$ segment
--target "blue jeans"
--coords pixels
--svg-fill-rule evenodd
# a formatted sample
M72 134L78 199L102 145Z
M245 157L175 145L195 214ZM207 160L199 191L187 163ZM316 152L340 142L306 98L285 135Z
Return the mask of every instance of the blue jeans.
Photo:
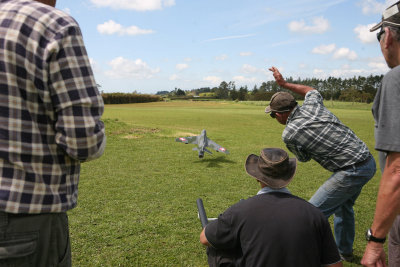
M361 192L362 188L374 175L376 171L376 166L374 158L370 156L369 160L360 166L355 167L354 165L333 173L331 177L319 188L309 201L312 204L321 210L327 218L334 214L334 230L335 240L340 253L343 254L352 254L355 234L355 229L354 212L353 207L357 198Z

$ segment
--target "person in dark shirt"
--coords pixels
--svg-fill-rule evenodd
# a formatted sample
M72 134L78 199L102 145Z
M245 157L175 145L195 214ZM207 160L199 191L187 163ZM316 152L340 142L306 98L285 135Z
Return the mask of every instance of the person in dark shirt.
M343 265L333 237L329 223L321 211L308 202L298 197L292 195L286 187L294 176L297 164L295 159L289 157L286 151L278 148L264 148L259 156L252 154L248 156L245 165L246 172L260 183L261 189L255 196L237 203L230 207L215 220L209 222L200 234L200 242L207 246L208 262L210 266L283 266L287 267L294 266L325 266L338 267Z

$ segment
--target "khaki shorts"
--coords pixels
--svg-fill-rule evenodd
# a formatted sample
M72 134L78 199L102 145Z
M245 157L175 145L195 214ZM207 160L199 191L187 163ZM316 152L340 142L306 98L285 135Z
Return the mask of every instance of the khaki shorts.
M68 225L68 218L66 213L30 214L13 214L0 212L0 267L6 266L9 267L41 266L50 267L54 266L67 267L71 266L71 254Z

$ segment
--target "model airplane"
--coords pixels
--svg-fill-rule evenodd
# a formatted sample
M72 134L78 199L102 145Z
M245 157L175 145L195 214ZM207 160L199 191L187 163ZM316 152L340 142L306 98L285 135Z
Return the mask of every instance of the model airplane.
M181 142L187 144L197 144L198 146L192 149L198 151L198 155L200 159L204 157L204 152L206 152L210 154L213 154L205 147L209 147L213 149L218 152L223 152L221 153L229 154L229 151L227 150L223 147L217 144L213 141L208 138L207 139L206 130L202 130L201 134L197 136L184 137L178 138L176 140L177 142Z

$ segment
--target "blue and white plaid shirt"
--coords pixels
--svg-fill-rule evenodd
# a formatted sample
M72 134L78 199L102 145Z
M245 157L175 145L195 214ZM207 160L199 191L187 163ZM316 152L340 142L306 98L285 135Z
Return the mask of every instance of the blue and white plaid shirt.
M0 211L12 213L30 213L63 212L76 206L80 168L80 162L99 157L103 152L105 144L104 124L99 120L105 108L94 79L79 27L75 20L68 15L52 7L30 0L1 0L0 5Z
M306 94L304 102L302 106L297 106L292 112L288 118L282 137L288 149L296 156L299 161L305 162L313 159L318 162L321 166L330 171L334 172L342 168L365 160L370 154L369 150L364 142L358 138L354 132L346 126L333 114L323 105L323 99L320 93L316 90L311 90Z

